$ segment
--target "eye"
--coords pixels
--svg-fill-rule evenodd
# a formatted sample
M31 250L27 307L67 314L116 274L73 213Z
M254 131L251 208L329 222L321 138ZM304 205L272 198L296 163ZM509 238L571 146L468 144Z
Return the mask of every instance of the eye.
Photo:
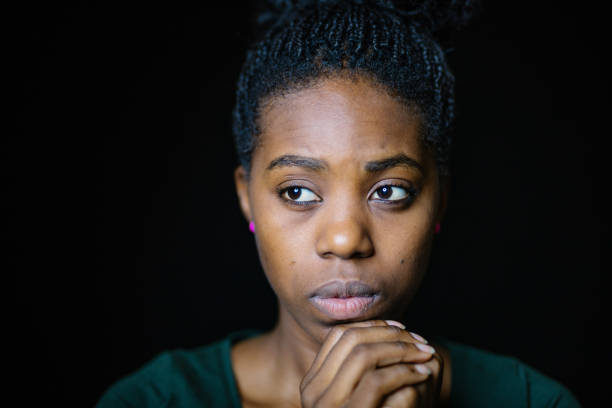
M385 185L376 189L372 195L372 199L376 200L385 201L398 201L403 200L410 195L408 189L403 187L390 185Z
M289 201L297 203L308 203L321 201L321 199L313 192L307 188L299 186L293 186L286 188L281 191L281 197Z

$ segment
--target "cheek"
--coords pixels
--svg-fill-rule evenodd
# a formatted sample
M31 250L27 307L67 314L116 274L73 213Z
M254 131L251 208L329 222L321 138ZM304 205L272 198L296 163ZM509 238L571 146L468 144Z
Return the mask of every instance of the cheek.
M304 285L302 280L307 279L306 275L297 271L307 269L308 250L308 241L306 232L303 227L292 225L277 212L273 211L264 211L257 219L256 242L261 263L270 284L277 295L282 298L289 296L296 296Z
M310 270L312 253L307 249L312 247L309 230L311 226L304 217L296 217L303 222L297 222L295 215L288 211L275 193L270 191L255 178L252 185L250 199L251 209L255 223L255 238L260 261L266 276L272 288L281 301L294 299L302 293L308 285L309 275L302 272Z
M427 238L417 243L414 247L405 248L404 252L399 254L399 263L396 257L396 263L398 266L397 272L399 280L403 277L405 281L411 281L419 284L428 268L431 245L431 239Z
M259 257L265 274L270 284L277 295L282 288L282 279L283 275L282 270L282 264L289 263L288 254L281 248L276 249L277 242L273 233L268 232L264 232L265 224L263 223L258 223L256 233L256 241Z
M419 223L407 218L405 223L395 224L393 233L387 232L387 239L381 251L386 248L384 257L385 269L389 271L391 276L387 283L390 295L411 298L417 290L428 267L433 237L430 228L431 222L427 221L429 217L421 215Z

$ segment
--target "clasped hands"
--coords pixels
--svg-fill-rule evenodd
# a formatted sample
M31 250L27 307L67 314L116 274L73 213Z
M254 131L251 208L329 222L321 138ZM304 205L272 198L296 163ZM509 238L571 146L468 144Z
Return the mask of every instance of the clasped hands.
M389 320L375 320L335 326L329 333L321 347L312 365L300 384L301 403L304 408L350 407L369 408L379 407L404 408L410 407L429 408L437 406L442 383L443 359L422 337L406 330L401 323Z

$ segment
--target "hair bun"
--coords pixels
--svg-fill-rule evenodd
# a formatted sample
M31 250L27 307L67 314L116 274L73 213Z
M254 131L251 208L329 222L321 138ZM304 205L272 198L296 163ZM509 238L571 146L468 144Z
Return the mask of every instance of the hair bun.
M398 14L406 19L420 24L428 28L432 34L443 34L466 25L480 11L480 0L474 0L350 0L261 0L256 2L257 6L256 25L257 31L263 31L280 20L296 11L310 8L320 5L362 4L367 6L381 8Z
M437 0L411 1L407 1L400 1L392 2L402 11L407 9L418 10L421 18L425 20L431 31L435 33L446 30L453 30L467 25L477 13L480 8L480 0Z

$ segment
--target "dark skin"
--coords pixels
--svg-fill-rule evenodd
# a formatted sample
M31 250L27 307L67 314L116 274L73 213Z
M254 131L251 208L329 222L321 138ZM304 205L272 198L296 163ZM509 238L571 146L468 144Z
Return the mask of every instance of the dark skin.
M448 182L439 175L433 156L419 139L420 117L375 84L363 78L339 78L323 80L306 89L271 99L262 107L259 142L253 154L250 175L240 166L235 173L236 187L243 213L248 220L255 222L257 247L265 273L278 298L280 316L272 332L236 344L232 349L232 363L244 407L276 406L331 407L349 406L370 407L427 407L445 405L450 395L450 360L446 351L412 334L398 322L418 288L427 268L435 224L443 219L448 195ZM376 290L373 303L348 319L329 315L314 307L311 296L316 289L330 281L361 282Z

